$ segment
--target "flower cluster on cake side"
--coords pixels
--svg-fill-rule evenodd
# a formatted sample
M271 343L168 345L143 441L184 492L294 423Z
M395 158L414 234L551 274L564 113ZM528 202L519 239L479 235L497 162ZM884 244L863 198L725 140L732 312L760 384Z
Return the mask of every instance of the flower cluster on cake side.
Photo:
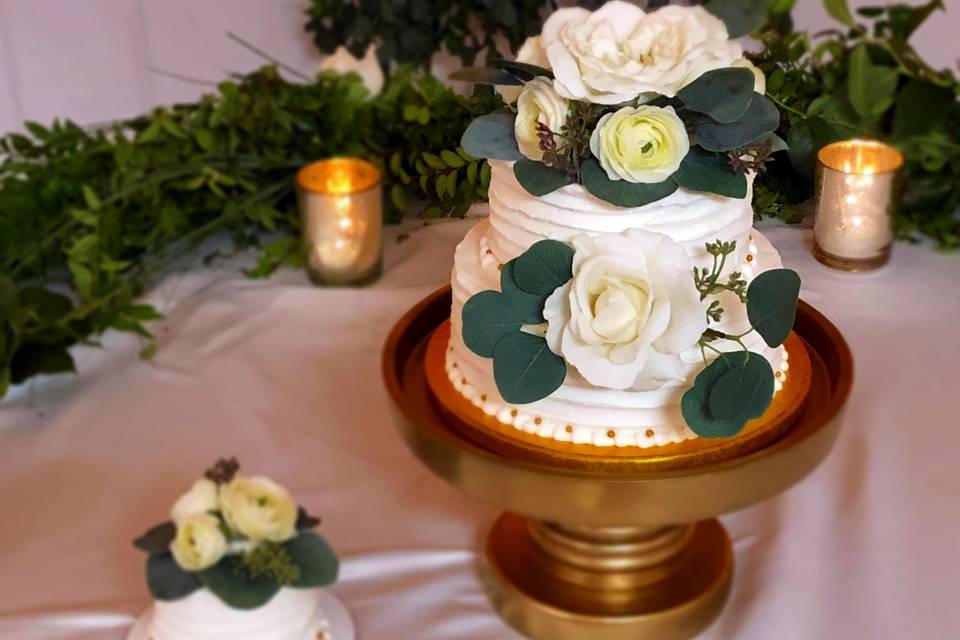
M134 546L148 554L145 575L150 592L160 602L171 602L183 599L204 588L230 609L249 610L266 606L283 588L310 589L331 585L336 579L339 565L336 555L324 538L313 531L320 523L293 500L287 489L264 476L238 476L239 466L235 459L219 460L172 507L169 520L155 526L134 541Z
M780 113L764 94L764 77L743 58L740 46L729 39L723 23L702 7L666 7L648 13L631 4L613 0L594 12L576 8L557 10L545 23L542 35L528 40L516 61L493 60L489 67L464 69L456 78L495 84L512 104L509 109L475 119L463 136L463 148L474 156L513 162L514 177L532 197L541 197L577 183L594 197L618 207L638 208L655 203L682 189L709 197L746 198L749 178L783 142L774 135ZM770 348L780 346L792 330L801 280L794 271L780 268L767 270L748 281L726 262L737 250L736 241L705 242L708 266L695 266L686 250L670 236L630 227L618 233L594 233L536 242L501 268L499 290L480 291L465 301L461 317L463 343L476 355L491 359L495 384L504 401L517 406L546 398L563 384L571 369L594 387L614 390L651 391L687 379L680 355L697 349L704 365L679 403L684 422L700 437L731 437L768 409L775 390L774 370L764 356L748 349L743 337L755 331ZM728 333L717 328L730 301L744 306L750 326L746 333Z

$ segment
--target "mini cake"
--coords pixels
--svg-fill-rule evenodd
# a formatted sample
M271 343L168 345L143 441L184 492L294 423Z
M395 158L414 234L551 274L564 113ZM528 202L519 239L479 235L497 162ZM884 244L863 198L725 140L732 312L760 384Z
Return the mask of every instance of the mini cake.
M665 7L649 14L625 2L610 2L594 13L575 8L558 10L547 20L542 34L524 44L518 62L494 61L495 70L465 70L457 76L505 83L517 97L515 107L474 120L462 139L465 152L491 161L490 216L472 229L457 248L453 270L450 338L443 355L446 381L473 409L469 421L542 446L606 454L615 449L642 456L702 438L728 438L783 425L803 406L809 367L801 340L791 335L800 282L764 236L752 228L752 181L768 157L785 146L774 134L780 114L763 94L763 76L746 61L721 22L701 7ZM800 364L795 381L790 366Z
M167 640L255 639L260 640L351 640L334 636L321 602L333 600L319 588L335 582L339 561L325 540L311 530L320 523L295 503L285 488L262 476L236 476L239 466L235 460L221 460L176 501L171 512L171 520L150 529L133 544L147 553L147 584L156 601L131 634L130 639Z

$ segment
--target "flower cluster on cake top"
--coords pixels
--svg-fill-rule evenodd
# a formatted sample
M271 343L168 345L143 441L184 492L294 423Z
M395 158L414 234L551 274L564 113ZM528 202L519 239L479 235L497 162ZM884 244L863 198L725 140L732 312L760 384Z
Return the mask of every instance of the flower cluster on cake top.
M264 476L238 476L239 465L235 459L221 459L172 505L170 520L153 527L133 542L135 546L148 554L146 577L151 594L158 600L177 600L205 587L231 608L250 609L265 605L282 587L311 588L327 586L336 580L339 564L335 553L323 538L312 531L320 522L298 505L284 487Z
M529 39L519 51L517 61L492 60L489 67L466 68L451 76L457 79L498 85L511 108L475 119L463 136L463 148L474 156L515 162L514 171L519 182L533 195L541 196L570 183L581 183L592 195L618 206L635 207L662 199L679 188L743 199L748 191L747 173L761 168L772 152L787 148L774 133L779 123L779 111L765 95L765 76L743 57L741 47L729 38L723 22L702 7L667 6L649 13L627 2L613 0L593 13L581 8L562 8L548 17L541 35Z

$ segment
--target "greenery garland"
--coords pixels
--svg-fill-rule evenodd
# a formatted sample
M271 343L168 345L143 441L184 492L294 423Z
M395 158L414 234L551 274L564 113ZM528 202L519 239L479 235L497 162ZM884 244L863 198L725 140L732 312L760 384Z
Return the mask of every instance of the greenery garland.
M301 261L298 215L294 195L295 170L312 160L338 154L360 155L389 166L386 182L392 200L391 217L414 203L423 216L463 215L472 203L485 198L490 173L485 162L457 152L461 133L473 118L502 106L499 97L460 97L435 78L402 68L391 76L380 95L371 98L357 75L321 74L313 84L294 84L283 79L272 66L237 81L223 82L215 93L195 103L160 109L101 130L87 131L67 120L48 127L27 122L28 135L16 133L0 138L0 398L14 384L38 374L75 370L68 348L110 329L136 333L144 339L143 357L150 357L156 349L146 322L161 317L152 307L133 302L165 262L217 233L230 233L237 248L257 248L260 256L247 275L264 278L282 264L297 266Z

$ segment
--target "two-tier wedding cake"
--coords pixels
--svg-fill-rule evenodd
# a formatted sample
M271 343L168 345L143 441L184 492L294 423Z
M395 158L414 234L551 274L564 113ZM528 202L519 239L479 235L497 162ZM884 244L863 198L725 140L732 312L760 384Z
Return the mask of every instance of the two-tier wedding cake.
M558 10L546 22L542 35L527 41L516 62L494 61L492 69L466 69L456 77L507 85L502 94L517 101L507 109L475 120L462 138L465 152L491 160L490 216L472 229L456 249L450 336L443 363L449 384L502 435L548 447L575 447L581 452L650 451L701 438L729 438L782 423L798 410L806 393L805 355L801 341L791 334L800 282L763 235L752 228L752 178L784 143L774 135L780 113L764 95L764 76L748 62L719 19L700 7L666 7L650 13L616 0L593 12L575 8Z

